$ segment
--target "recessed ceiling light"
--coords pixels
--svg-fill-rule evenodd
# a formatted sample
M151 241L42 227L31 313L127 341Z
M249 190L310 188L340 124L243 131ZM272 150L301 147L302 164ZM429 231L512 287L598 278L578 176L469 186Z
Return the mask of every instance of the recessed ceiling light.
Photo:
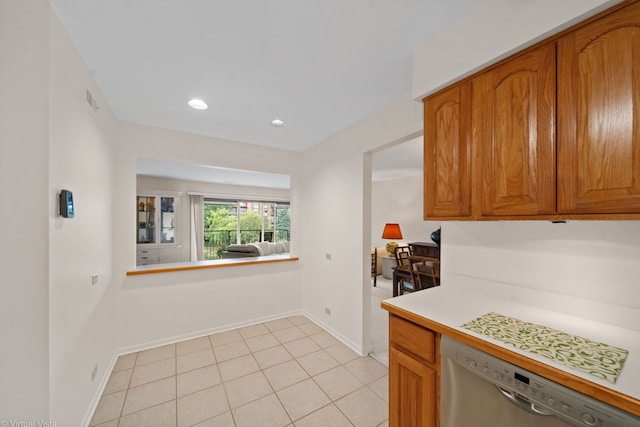
M195 109L200 110L204 110L208 108L208 105L203 101L199 99L191 99L188 103L188 105Z
M270 123L275 127L284 127L285 123L281 120L279 119L275 119Z

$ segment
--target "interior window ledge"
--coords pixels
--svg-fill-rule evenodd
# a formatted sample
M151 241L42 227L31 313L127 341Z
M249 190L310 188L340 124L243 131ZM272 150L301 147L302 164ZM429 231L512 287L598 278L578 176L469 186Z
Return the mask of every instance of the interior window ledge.
M270 255L255 257L236 258L190 262L143 265L137 266L135 270L127 271L127 276L162 273L217 268L222 268L260 264L297 261L300 259L289 255L277 254L279 255Z

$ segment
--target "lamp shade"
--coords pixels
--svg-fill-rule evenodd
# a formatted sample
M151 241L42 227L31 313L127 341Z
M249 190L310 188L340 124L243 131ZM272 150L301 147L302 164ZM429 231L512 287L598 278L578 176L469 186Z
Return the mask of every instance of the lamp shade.
M382 235L383 240L384 239L401 239L403 238L402 233L398 224L387 223L384 228Z

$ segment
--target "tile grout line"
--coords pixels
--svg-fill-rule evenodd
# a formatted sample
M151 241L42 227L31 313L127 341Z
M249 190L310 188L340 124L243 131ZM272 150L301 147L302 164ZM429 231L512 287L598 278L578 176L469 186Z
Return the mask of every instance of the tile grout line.
M306 322L294 323L289 318L277 319L280 320L287 320L289 324L285 327L276 327L275 325L267 325L268 322L251 326L253 327L261 325L266 329L266 332L245 337L240 330L245 328L240 328L233 330L239 334L240 340L224 344L216 347L241 341L258 367L261 374L266 380L269 387L270 393L257 399L244 403L237 408L232 408L227 389L228 383L233 380L226 381L223 379L218 360L215 356L215 348L212 337L216 335L216 333L198 338L206 338L208 343L206 350L210 350L213 356L213 365L206 365L205 367L214 365L220 379L220 383L223 387L232 422L237 425L236 418L234 414L235 410L272 394L274 395L283 409L288 419L292 425L296 422L317 412L330 406L334 406L345 419L352 425L354 425L352 420L340 408L336 403L340 400L357 392L365 389L372 393L382 400L385 400L372 389L371 385L384 377L384 375L377 379L368 383L362 382L362 386L334 400L329 396L325 390L316 380L317 376L336 368L341 367L353 374L346 364L364 357L367 357L384 367L389 368L377 360L370 355L360 356L356 353L356 357L343 363L332 354L327 351L328 348L340 345L340 341L324 346L315 341L312 336L326 333L326 330L318 326L319 330L309 333L299 327L308 324L315 325L314 321L308 320ZM321 391L323 396L327 398L329 403L301 416L294 421L284 405L274 386L267 376L265 370L291 361L295 362L300 367L307 377L307 378L286 386L281 391L307 380L311 378L313 384ZM321 351L326 354L332 360L338 365L324 370L313 375L299 363L299 358ZM255 354L264 351L278 347L282 348L291 359L263 368L256 358ZM318 349L296 356L285 346L287 344L304 339L310 340ZM174 370L175 386L175 404L176 416L175 421L177 427L179 422L178 401L178 343L173 343ZM272 335L277 344L254 351L248 344L248 340L267 335ZM123 402L116 425L120 426L124 413L124 409L134 376L134 372L138 365L140 352L136 352L131 374L128 381ZM283 342L282 340L287 338L278 338L277 332L280 331L294 328L302 333L300 337ZM167 403L168 402L163 402L132 412L132 414ZM219 414L215 416L198 422L205 422L223 414ZM182 374L188 373L204 367L190 369ZM202 350L194 350L184 354L192 354ZM234 380L245 377L252 374L248 374L232 379ZM186 396L194 394L203 390L199 390L190 393ZM145 384L156 382L165 379L159 379ZM386 419L381 425L388 421L388 414ZM140 366L158 362L154 361ZM191 340L185 340L182 342L187 342ZM233 356L230 360L237 358ZM206 389L213 388L208 386Z
M117 426L119 426L123 415L124 409L131 384L133 378L133 374L135 370L136 365L139 352L137 352L136 351L132 369L131 370L131 375L127 384L127 386L121 409L120 408L120 413L117 419ZM110 374L110 378L112 374L113 376L113 368L111 373Z
M261 366L261 370L260 371L266 379L273 394L281 406L288 418L290 422L287 424L293 424L294 422L291 416L286 409L286 408L277 393L273 386L264 372L264 370ZM289 355L293 357L277 338L274 336L279 343L280 347L281 345ZM287 363L286 361L279 364L271 366L271 367L280 365L280 364ZM269 332L272 334L273 336L273 332ZM270 348L275 348L275 346ZM248 401L245 405L249 403Z
M294 420L288 412L287 413L290 419L294 424L302 419L327 407L331 406L335 406L342 415L347 419L349 423L353 425L353 422L343 412L336 404L337 400L341 399L345 397L366 386L363 382L363 386L343 396L336 400L333 400L316 380L315 377L336 368L330 368L324 371L316 373L315 375L311 375L303 366L301 366L308 376L310 380L314 383L323 394L328 399L329 403L318 408L304 415L299 418ZM327 355L338 363L338 367L342 367L350 372L344 365L343 363L338 360L324 349L309 337L312 335L308 335L298 327L298 325L294 326L303 333L304 337L299 339L308 338L317 345L321 349L317 351L324 351ZM298 361L298 357L294 356L285 346L280 340L278 340L283 348L287 351L294 361L300 365ZM280 404L284 407L283 403L275 390L274 389L274 393L280 402ZM305 379L291 385L285 388L285 389L301 383L307 380ZM312 351L312 352L304 354L299 357L314 353L316 351ZM292 342L297 340L292 340ZM273 387L271 386L271 387L273 391Z

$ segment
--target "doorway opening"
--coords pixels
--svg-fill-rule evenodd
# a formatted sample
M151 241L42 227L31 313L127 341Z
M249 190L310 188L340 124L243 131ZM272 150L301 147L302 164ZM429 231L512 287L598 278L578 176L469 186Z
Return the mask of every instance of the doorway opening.
M388 313L380 308L380 301L393 297L392 282L392 256L385 248L387 241L381 238L385 223L398 223L402 231L403 238L395 241L402 246L411 242L428 239L433 226L423 221L423 148L422 133L420 132L389 144L365 155L365 164L370 161L370 168L364 167L365 171L370 170L368 178L369 185L364 198L370 202L365 204L364 209L365 224L369 226L364 232L370 234L370 250L378 249L378 274L376 278L376 286L373 285L373 277L365 281L364 304L364 313L365 341L368 345L368 353L377 360L388 366Z

